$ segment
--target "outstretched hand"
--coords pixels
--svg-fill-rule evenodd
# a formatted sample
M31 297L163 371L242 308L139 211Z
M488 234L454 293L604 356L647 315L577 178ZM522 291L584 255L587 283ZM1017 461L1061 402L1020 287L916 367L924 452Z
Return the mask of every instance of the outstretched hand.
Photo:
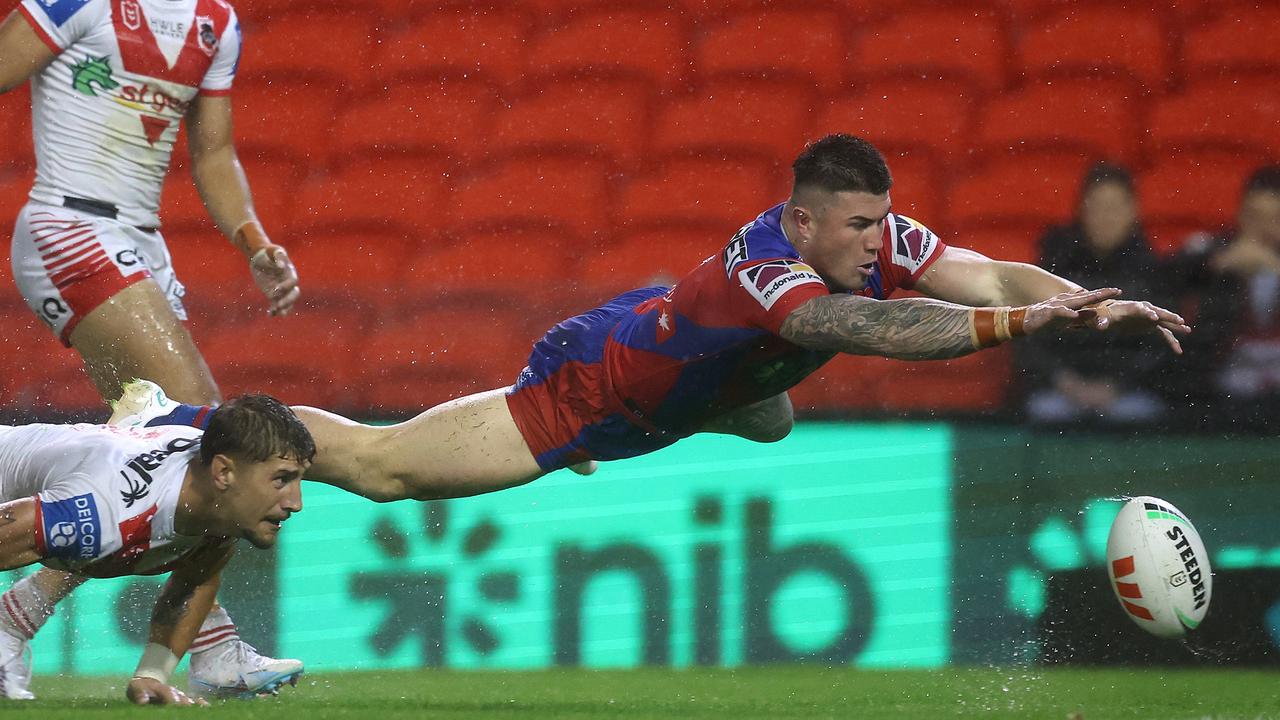
M256 284L265 295L270 303L269 311L271 315L287 316L300 294L297 271L284 248L277 245L270 245L257 251L250 260L250 269Z
M1026 307L1023 329L1026 334L1032 334L1044 330L1062 329L1083 321L1082 314L1085 308L1119 296L1121 291L1115 288L1104 288L1093 290L1080 290L1058 294L1041 302Z
M194 705L207 706L208 702L201 698L192 698L176 688L149 677L132 677L126 688L126 696L131 703L139 705Z
M1180 315L1145 301L1121 301L1114 300L1101 303L1097 306L1082 309L1079 313L1079 326L1099 331L1113 330L1125 332L1145 332L1154 329L1160 333L1173 352L1182 355L1182 348L1177 336L1189 334L1191 329Z

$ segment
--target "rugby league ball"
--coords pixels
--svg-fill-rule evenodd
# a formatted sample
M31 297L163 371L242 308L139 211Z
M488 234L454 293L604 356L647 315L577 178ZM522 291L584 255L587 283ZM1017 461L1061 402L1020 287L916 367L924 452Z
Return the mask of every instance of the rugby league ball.
M1112 589L1126 614L1140 627L1161 638L1181 638L1200 624L1208 610L1212 587L1212 575L1206 550L1198 533L1182 512L1165 500L1144 496L1127 499L1112 525L1107 544L1107 563Z

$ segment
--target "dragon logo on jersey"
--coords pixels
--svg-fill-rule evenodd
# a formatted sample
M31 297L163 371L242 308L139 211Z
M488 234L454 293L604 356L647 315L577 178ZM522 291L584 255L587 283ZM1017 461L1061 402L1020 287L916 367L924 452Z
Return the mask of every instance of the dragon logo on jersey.
M197 16L196 21L198 42L200 49L211 57L215 52L218 40L215 33L215 26L212 18L205 16Z
M795 287L811 283L823 284L823 280L810 266L798 260L781 259L762 263L745 269L738 273L739 280L745 289L767 310L771 309L778 299Z
M108 58L102 57L98 58L88 58L82 62L72 67L72 88L78 92L93 97L98 96L95 87L104 91L114 90L119 87L119 83L112 77L112 70Z

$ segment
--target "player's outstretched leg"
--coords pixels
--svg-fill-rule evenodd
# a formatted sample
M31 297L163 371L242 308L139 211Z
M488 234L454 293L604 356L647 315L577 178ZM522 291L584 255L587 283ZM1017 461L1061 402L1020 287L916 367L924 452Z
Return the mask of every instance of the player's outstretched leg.
M767 443L780 441L789 435L794 425L794 416L792 404L787 393L783 392L777 395L741 408L721 416L701 428L701 432L706 432L735 435L756 442Z
M500 490L527 483L543 474L521 434L508 408L505 389L497 389L453 400L433 408L402 424L376 427L361 424L325 411L306 407L292 408L316 440L317 454L305 478L330 484L379 502L407 499L430 500L469 496Z

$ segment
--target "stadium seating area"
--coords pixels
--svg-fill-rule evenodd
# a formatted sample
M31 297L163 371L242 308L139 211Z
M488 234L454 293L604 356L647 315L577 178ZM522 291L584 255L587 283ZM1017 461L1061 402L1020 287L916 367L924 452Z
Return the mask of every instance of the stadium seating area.
M864 135L885 150L895 175L894 208L919 219L949 241L1008 259L1032 260L1042 226L1069 216L1082 170L1093 159L1120 160L1135 169L1153 242L1170 252L1188 232L1229 223L1245 173L1280 154L1280 8L1261 3L1159 0L1150 8L1124 3L1045 0L879 3L862 0L581 3L563 0L463 3L255 0L238 4L246 42L235 93L238 144L264 223L297 261L306 300L288 319L266 319L243 265L205 216L180 152L162 201L166 235L189 294L193 333L226 391L263 387L293 400L390 414L512 380L531 342L550 322L640 283L676 277L711 253L755 214L786 197L790 161L807 140L836 130ZM985 412L1001 406L1010 372L1007 353L991 352L951 363L913 364L843 357L795 392L801 410ZM22 352L3 352L0 396L60 409L90 406L97 400L73 357L39 326L4 277L0 328ZM23 201L32 171L25 92L0 100L0 133L19 142L0 162L0 214L12 217Z

